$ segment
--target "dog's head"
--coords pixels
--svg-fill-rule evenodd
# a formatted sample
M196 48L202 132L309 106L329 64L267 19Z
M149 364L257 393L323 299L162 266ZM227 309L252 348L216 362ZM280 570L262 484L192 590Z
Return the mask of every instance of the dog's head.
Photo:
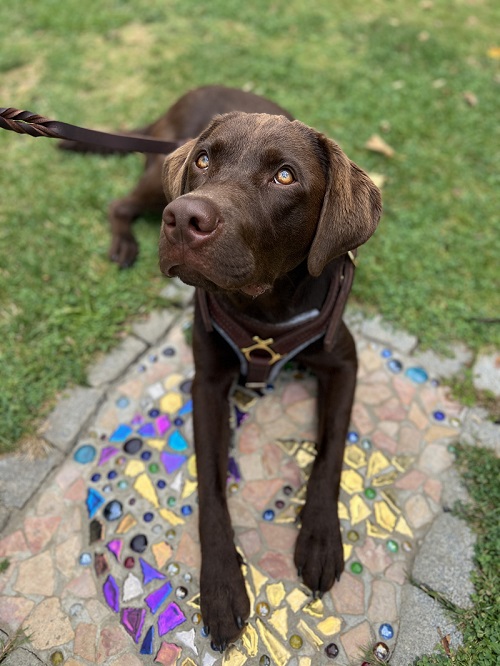
M164 188L168 203L165 209L160 237L160 268L167 276L178 276L185 282L211 290L218 289L238 291L255 297L271 288L275 281L307 259L309 274L317 277L332 259L363 244L374 232L381 214L380 193L365 172L348 159L336 143L298 121L290 121L282 116L236 112L216 117L199 137L188 142L166 158L163 173Z

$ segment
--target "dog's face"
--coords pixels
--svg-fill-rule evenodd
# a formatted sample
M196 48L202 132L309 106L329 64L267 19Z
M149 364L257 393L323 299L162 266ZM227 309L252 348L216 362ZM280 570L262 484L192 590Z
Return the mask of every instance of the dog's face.
M373 233L380 215L380 194L368 177L345 156L336 144L298 121L289 121L284 116L238 113L216 117L203 134L185 144L166 159L163 176L165 193L169 203L165 209L160 237L160 268L167 276L178 276L186 283L212 290L238 291L254 297L271 288L276 280L290 271L307 258L310 274L317 276L331 259L361 244Z

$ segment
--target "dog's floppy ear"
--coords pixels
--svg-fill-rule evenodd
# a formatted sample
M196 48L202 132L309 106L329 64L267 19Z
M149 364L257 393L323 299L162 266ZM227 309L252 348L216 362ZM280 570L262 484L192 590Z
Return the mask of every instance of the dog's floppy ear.
M187 163L188 158L197 139L193 139L188 141L172 153L167 156L163 165L162 176L163 189L168 203L182 194L184 189Z
M368 240L375 230L379 221L382 208L380 192L365 172L349 160L337 144L323 135L318 136L328 156L328 179L322 209L308 257L308 269L310 274L315 277L319 276L327 263L336 257L356 248Z

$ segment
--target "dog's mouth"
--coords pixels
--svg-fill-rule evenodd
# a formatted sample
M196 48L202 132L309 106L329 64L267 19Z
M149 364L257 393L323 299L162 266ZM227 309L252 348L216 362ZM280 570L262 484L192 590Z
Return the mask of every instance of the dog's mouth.
M239 292L252 298L257 298L272 288L272 284L257 282L250 282L242 284L231 279L223 279L222 276L210 277L199 271L191 269L184 265L173 265L161 271L168 277L177 277L187 284L213 292L220 291L233 292Z

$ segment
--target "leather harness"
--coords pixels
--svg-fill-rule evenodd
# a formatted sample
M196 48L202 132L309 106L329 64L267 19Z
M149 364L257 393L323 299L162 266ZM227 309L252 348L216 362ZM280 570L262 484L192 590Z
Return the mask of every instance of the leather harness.
M228 343L238 356L240 363L240 384L251 389L262 389L273 382L281 368L289 361L312 343L324 337L324 347L326 351L331 351L334 345L335 337L353 281L355 265L355 251L343 255L332 275L328 292L321 310L314 310L286 322L278 324L264 323L241 313L229 312L215 295L200 288L196 289L196 296L203 322L207 332L217 331Z

